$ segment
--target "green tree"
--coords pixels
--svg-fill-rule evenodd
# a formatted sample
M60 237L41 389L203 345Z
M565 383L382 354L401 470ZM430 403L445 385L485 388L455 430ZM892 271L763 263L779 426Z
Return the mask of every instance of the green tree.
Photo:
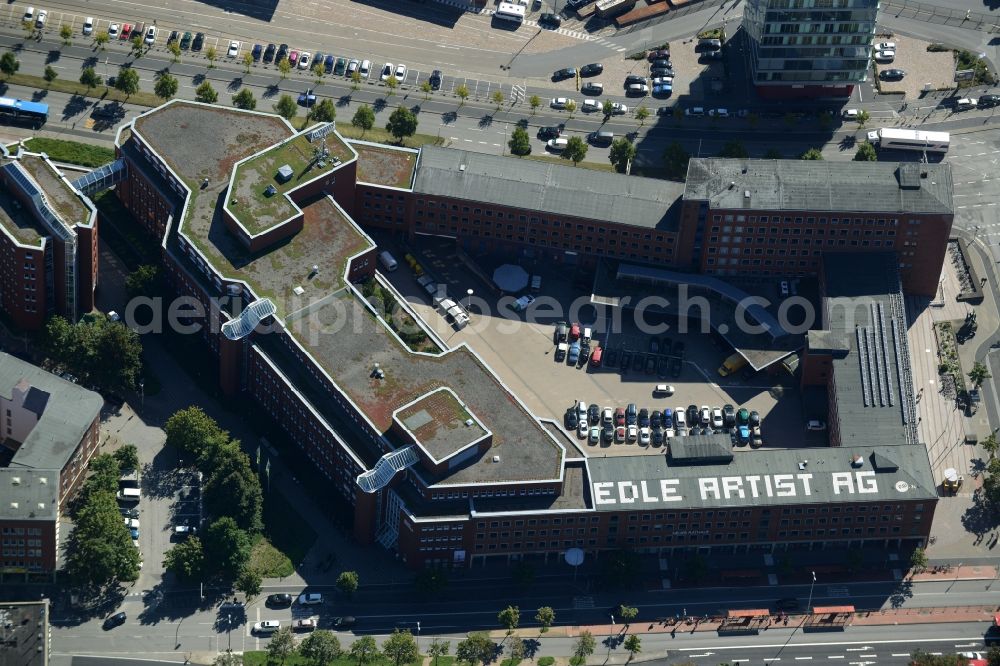
M402 144L406 137L412 136L416 131L418 124L418 119L410 110L400 106L392 113L385 128Z
M318 122L332 122L336 117L336 109L331 99L324 99L312 108L309 114L312 119Z
M447 587L448 583L447 572L443 569L435 567L421 570L416 576L414 581L416 589L421 593L425 595L435 595Z
M332 631L320 629L314 632L305 638L299 646L299 652L301 656L312 661L319 666L323 666L339 658L342 654L342 649L339 640Z
M138 470L140 462L136 445L131 444L125 444L113 453L114 458L118 463L120 470Z
M501 108L504 102L504 96L501 90L497 90L493 92L491 97L497 111Z
M130 67L122 66L115 80L115 88L125 93L126 98L139 92L139 77L138 72Z
M210 46L205 50L206 57L209 62L209 69L214 68L214 62L217 58L217 51L214 46Z
M734 140L731 140L726 142L720 151L718 156L722 158L736 158L745 159L749 157L749 154L742 142Z
M624 605L620 605L618 611L620 617L624 624L626 630L631 625L631 621L635 619L638 613L638 609L634 607Z
M624 649L629 652L629 662L633 659L635 654L641 652L641 639L638 635L632 634L627 637L624 642Z
M325 74L325 69L324 65L322 61L316 61L312 67L311 70L317 86L321 83Z
M253 58L252 53L248 52L244 52L242 57L242 61L244 68L244 73L249 74L251 70L252 66L254 62Z
M281 79L285 79L290 72L292 68L290 61L286 58L281 58L277 64L277 66L281 75Z
M357 69L353 72L352 72L350 77L352 82L352 90L356 91L359 89L361 81L362 80L360 71L361 70Z
M256 100L253 94L249 88L244 88L236 94L232 96L232 102L235 107L246 110L254 110L256 106Z
M135 34L130 40L130 55L134 53L137 57L141 57L144 49L143 38L141 34Z
M72 41L73 30L71 26L67 24L62 24L60 28L60 36L62 40L64 45L70 45Z
M877 161L877 154L873 145L869 141L864 141L859 146L854 157L854 161Z
M611 100L606 100L602 106L602 111L605 119L609 118L613 115L615 107L614 104Z
M172 62L177 64L180 60L181 54L181 49L179 43L176 41L172 41L166 46L171 55Z
M120 322L113 322L103 317L71 324L59 315L49 319L42 337L42 346L53 363L69 370L87 384L95 384L105 390L114 391L134 388L141 371L142 346L137 334ZM114 358L116 363L108 363L107 359Z
M596 640L590 631L584 629L573 643L573 655L580 664L584 663L589 656L593 654L596 648Z
M573 136L568 139L567 145L561 156L565 159L572 160L574 167L585 158L589 146L578 136Z
M394 75L390 75L385 82L386 87L388 88L388 96L394 96L395 90L398 86L399 82Z
M375 640L372 636L364 636L356 640L351 646L349 653L351 657L357 661L358 666L363 666L364 664L374 662L381 656Z
M168 73L162 73L157 79L154 85L154 91L156 95L162 99L166 100L176 95L179 87L179 83L177 79Z
M987 651L986 656L987 662L987 666L1000 666L1000 646L995 645L990 647Z
M82 588L96 592L102 592L116 586L120 582L130 582L139 579L139 553L132 543L129 531L122 519L113 493L104 490L89 493L85 503L76 514L73 528L68 538L65 570L69 579Z
M568 100L565 105L565 110L569 113L569 117L572 118L577 108L577 103L573 100Z
M218 92L213 87L210 82L206 80L201 83L196 89L196 101L211 104L217 102L218 98Z
M375 115L373 110L368 104L362 104L356 111L351 121L352 126L362 129L362 135L373 127L375 120Z
M524 659L526 651L525 641L519 638L512 641L509 647L508 653L509 655L510 664L515 665L520 663Z
M93 67L87 67L82 70L79 81L81 84L86 85L88 89L92 89L101 83L101 78Z
M22 28L26 34L29 39L34 36L35 32L35 25L33 21L28 20L24 20L22 23Z
M639 106L635 111L635 117L640 122L640 126L644 125L645 120L649 117L650 113L647 107L643 106Z
M931 654L919 649L915 649L911 654L911 666L963 666L967 663L966 659L955 654L937 655Z
M613 140L609 154L609 159L611 163L619 173L625 173L629 163L635 159L637 152L636 146L626 138L623 137Z
M858 114L855 119L857 123L859 128L863 128L870 118L869 112L865 110L860 110Z
M165 423L166 445L177 449L184 453L198 456L207 448L222 445L229 441L229 433L218 426L217 422L205 413L200 407L192 406L175 412Z
M234 583L234 588L244 594L248 601L260 595L262 590L262 576L259 570L250 566L245 566L240 572Z
M231 578L235 578L246 565L249 560L252 545L248 533L240 528L230 516L223 516L211 524L205 532L204 547L207 563L211 563L219 571Z
M1000 442L995 431L989 434L981 443L982 449L988 454L989 459L993 459L1000 448Z
M99 49L103 51L110 39L110 37L107 31L98 31L94 36L94 42L98 45Z
M495 644L486 632L473 632L468 634L467 638L459 642L456 647L455 657L458 661L467 663L473 665L480 663L485 664L492 660L495 652Z
M417 660L419 656L418 646L409 629L401 631L397 628L393 632L384 642L382 648L383 655L397 666L411 663Z
M272 636L266 648L268 663L276 663L284 664L287 659L295 652L295 645L293 636L290 627L280 627Z
M195 536L191 536L184 541L173 546L164 553L164 568L183 580L198 580L202 578L205 568L205 557L204 550L201 540Z
M529 99L529 107L530 105L532 115L535 115L542 102L541 98L537 95L532 95Z
M800 157L800 159L805 160L823 160L822 154L820 150L816 148L811 148L803 153Z
M530 154L531 150L530 138L527 132L524 128L518 126L512 131L511 136L508 142L508 147L512 155L522 156Z
M429 81L424 81L420 86L421 91L424 93L424 97L425 101L429 100L433 87Z
M469 96L469 90L465 84L461 84L455 88L455 94L461 99L460 105L460 109L464 104Z
M519 624L520 614L518 606L509 606L498 613L498 621L506 630L509 637L517 628Z
M212 663L212 666L243 666L244 662L242 654L232 652L228 650L217 655Z
M259 532L262 528L262 491L259 478L252 468L249 456L240 449L238 442L231 441L215 449L204 449L203 454L199 459L199 465L205 477L203 494L205 510L212 516L230 516L242 530L252 533Z
M274 111L286 119L290 120L295 117L297 110L297 106L295 101L289 94L283 94L279 99L277 103L273 105Z
M7 50L0 58L0 73L4 74L5 78L8 78L17 72L19 68L19 62L13 53Z
M357 590L359 586L359 577L356 571L344 571L339 574L336 583L337 588L350 599Z
M969 380L972 382L975 389L979 389L986 380L991 378L992 376L986 365L976 360L968 374Z
M683 180L686 176L689 161L691 156L679 143L673 141L665 150L663 155L664 165L666 171L669 178L677 180Z
M916 573L920 573L927 569L928 563L928 559L924 549L918 547L912 552L910 560L910 566L914 571Z
M555 620L555 612L553 608L548 606L543 606L538 609L534 619L542 625L542 633L546 633Z
M434 638L431 643L428 649L428 656L432 658L432 666L437 666L438 658L448 655L450 648L450 642L438 638Z
M763 159L783 159L781 152L776 149L772 148L766 151L764 155Z
M50 85L58 76L58 72L52 67L48 65L45 68L43 75L43 79Z

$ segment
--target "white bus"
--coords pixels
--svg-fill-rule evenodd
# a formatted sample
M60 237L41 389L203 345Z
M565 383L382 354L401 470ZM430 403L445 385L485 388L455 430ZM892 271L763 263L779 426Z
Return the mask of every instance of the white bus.
M901 129L895 128L882 128L877 130L869 131L867 137L869 142L877 145L882 149L911 150L944 153L948 150L950 143L950 135L946 132L941 132Z
M525 19L526 11L526 6L509 2L501 2L494 14L496 18L520 24Z

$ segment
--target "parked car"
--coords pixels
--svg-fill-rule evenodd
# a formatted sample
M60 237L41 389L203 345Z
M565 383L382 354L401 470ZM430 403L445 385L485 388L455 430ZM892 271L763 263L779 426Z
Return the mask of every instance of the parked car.
M370 75L371 65L371 61L366 59L362 61L360 69L362 79L368 79Z
M269 43L265 49L262 57L262 61L268 65L274 61L277 48L274 43Z
M626 90L626 95L630 97L639 97L647 95L649 92L649 87L644 84L633 84L628 86Z
M442 74L441 70L433 70L428 80L433 91L434 90L439 90L442 84Z
M312 63L312 57L310 52L304 51L300 53L297 66L301 70L308 70Z
M128 40L132 32L133 26L127 23L123 25L119 36L121 40Z
M650 69L672 69L672 62L668 59L658 59L656 60L650 61Z
M108 35L110 39L114 39L118 36L120 32L120 28L119 24L115 23L110 23L108 30ZM182 39L182 48L188 48L184 44ZM190 40L190 33L185 33L188 37L189 42Z
M905 76L904 70L898 69L889 69L885 70L881 70L879 74L880 79L890 81L895 81L902 80Z
M894 61L895 57L895 50L885 49L887 50L880 50L875 52L874 58L876 62L885 63L890 63Z
M332 74L333 72L336 60L335 56L332 54L328 54L323 58L324 70L327 74Z
M253 47L251 53L252 58L254 62L258 62L261 60L263 52L263 46L257 42Z
M637 417L637 425L641 427L648 427L650 423L649 411L646 407L639 410Z
M196 51L200 51L203 46L205 38L205 34L201 32L197 32L192 42L191 50Z
M528 306L534 303L535 297L531 295L524 295L516 299L512 307L514 311L518 312L526 310Z
M575 408L568 408L564 415L564 425L567 430L575 430L578 426L579 423L577 414Z
M711 424L714 429L720 429L724 427L724 421L722 411L719 407L713 407L711 415Z
M298 598L298 603L301 605L318 605L323 603L323 596L319 593L303 593Z
M600 111L602 108L600 101L595 99L584 99L581 106L581 111L585 113L591 113Z
M734 406L730 404L726 404L723 408L723 419L725 427L733 427L736 423L736 412Z
M978 106L984 108L994 107L1000 103L1000 95L987 94L979 97L978 102Z
M47 17L47 10L43 9L39 10L35 24L36 29L40 30L44 28Z
M821 431L826 430L826 423L823 421L814 419L808 421L806 425L806 429L812 431Z
M568 139L559 137L551 139L546 142L546 148L553 152L561 152L565 150L568 145Z
M148 46L152 46L155 42L156 36L156 26L149 26L146 30L144 39L144 43Z
M406 64L400 64L396 67L394 75L397 81L401 84L405 81L407 70Z
M635 425L628 425L627 428L626 441L631 443L637 441L638 437L638 427Z
M304 92L299 94L297 100L298 104L302 106L309 107L313 106L317 102L317 98L312 89L309 89Z
M560 124L555 126L546 126L540 127L537 133L537 137L542 140L546 140L560 137L565 125Z
M654 395L672 395L675 390L674 386L666 384L657 384L653 391Z
M651 429L648 427L641 427L639 430L639 443L644 446L648 446L651 442Z
M580 77L586 77L595 76L601 74L603 71L603 65L599 63L594 63L588 64L580 68Z
M711 410L709 406L703 405L699 411L699 421L702 426L707 426L711 424Z
M756 410L749 411L749 425L752 427L759 427L761 422L759 414Z
M971 110L976 108L977 104L977 100L970 98L960 98L956 103L955 107L957 111Z
M748 426L750 423L750 415L749 411L745 408L740 408L736 415L736 420L738 425Z
M255 623L252 628L252 633L259 634L268 634L276 632L280 627L280 621L276 620L266 620Z
M661 49L650 51L647 55L647 60L650 62L663 59L669 59L670 55L669 47L665 49Z
M600 422L601 414L601 409L596 403L589 406L587 414L587 418L588 422L592 425L596 425Z
M229 58L236 58L239 53L241 45L241 41L231 40L228 47L226 56ZM304 56L308 56L308 54L303 54Z
M354 73L357 72L360 66L360 61L356 59L351 59L348 63L346 74L349 77L353 77Z
M127 616L125 612L118 612L106 618L102 625L104 630L109 630L124 624L127 620Z
M538 22L541 26L553 29L560 28L562 20L561 17L556 14L550 13L544 13L539 16Z
M875 46L876 50L896 50L896 46L895 42L882 42Z
M345 74L348 60L342 57L341 58L337 58L334 66L333 73L336 76L340 76ZM397 78L398 82L402 83L402 81ZM404 69L405 72L405 66Z
M94 19L91 17L86 17L83 23L82 30L82 35L90 35L93 33L94 23Z
M631 85L646 85L648 79L644 76L636 75L627 75L624 82L624 86L626 89Z
M318 625L316 618L303 618L294 620L291 627L293 631L312 631L316 629Z
M585 95L600 96L603 92L603 84L596 82L588 82L581 86L580 92Z
M572 67L568 67L570 68L565 68L555 71L552 76L552 80L557 81L576 77L576 69Z
M614 438L616 443L621 443L625 442L626 438L626 426L618 426L615 430L615 436Z

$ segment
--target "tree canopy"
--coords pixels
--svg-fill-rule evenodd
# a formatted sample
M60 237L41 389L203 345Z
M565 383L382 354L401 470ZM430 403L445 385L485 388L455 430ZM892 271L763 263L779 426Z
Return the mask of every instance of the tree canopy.
M388 122L386 128L396 139L402 143L406 137L412 136L416 131L418 124L417 116L404 107L400 106L391 114Z
M85 384L95 385L104 390L115 391L126 389L134 389L140 376L142 347L137 333L120 322L114 322L103 316L85 318L74 324L57 314L49 319L43 335L42 346L50 360L74 374ZM115 359L112 364L107 359Z
M637 149L635 145L625 137L614 139L611 145L609 155L609 160L619 173L625 173L629 164L635 157L637 153Z
M419 656L418 646L409 629L401 631L396 627L393 632L384 642L382 648L382 652L384 656L394 662L396 666L401 666L416 661Z

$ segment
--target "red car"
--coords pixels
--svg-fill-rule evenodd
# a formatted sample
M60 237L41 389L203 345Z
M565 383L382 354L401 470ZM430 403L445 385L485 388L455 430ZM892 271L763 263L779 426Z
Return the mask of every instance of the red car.
M615 426L625 426L625 412L624 408L618 407L615 411Z
M132 29L132 24L124 24L121 30L120 39L125 40L129 39Z
M298 51L292 50L288 56L289 64L293 66L296 66L299 55Z
M581 328L578 323L574 323L571 327L569 336L571 341L579 339L581 334Z
M603 353L602 348L597 347L592 350L590 357L590 365L593 367L600 367Z
M649 52L647 59L650 62L661 59L670 59L670 49L660 49Z

